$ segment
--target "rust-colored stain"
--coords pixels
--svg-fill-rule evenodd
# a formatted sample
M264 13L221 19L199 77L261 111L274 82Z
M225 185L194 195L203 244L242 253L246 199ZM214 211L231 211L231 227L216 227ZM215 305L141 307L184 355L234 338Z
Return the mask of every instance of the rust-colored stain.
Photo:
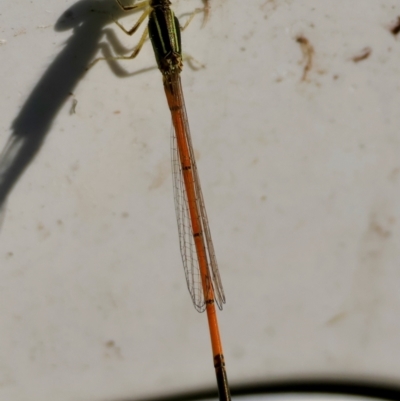
M352 61L356 63L357 63L368 58L372 52L372 49L369 47L365 47L359 54L353 57L352 56Z
M313 62L314 50L313 46L311 45L309 40L305 37L301 35L297 37L296 36L296 40L300 45L301 50L303 54L303 61L305 65L304 64L303 74L301 80L304 81L307 79L307 76L312 67Z

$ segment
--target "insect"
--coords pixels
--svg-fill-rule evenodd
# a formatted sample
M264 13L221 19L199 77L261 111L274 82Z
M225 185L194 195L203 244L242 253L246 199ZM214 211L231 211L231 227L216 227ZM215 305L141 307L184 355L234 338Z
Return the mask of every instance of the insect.
M171 9L169 0L152 0L144 1L131 5L123 5L120 0L116 0L123 11L130 11L136 9L144 9L135 25L128 31L116 20L116 24L128 35L133 35L147 17L148 24L132 54L126 57L120 56L111 59L132 59L136 57L148 36L150 37L158 67L162 75L164 88L172 119L173 126L171 144L174 194L181 254L185 272L187 285L195 308L200 312L206 311L208 321L220 401L231 400L216 312L215 303L221 310L225 299L208 222L204 201L194 154L182 89L180 76L183 66L183 58L181 44L181 28L178 20ZM207 16L209 6L206 0L204 10ZM196 10L189 19L190 21L199 10ZM101 58L95 60L91 65L97 62Z

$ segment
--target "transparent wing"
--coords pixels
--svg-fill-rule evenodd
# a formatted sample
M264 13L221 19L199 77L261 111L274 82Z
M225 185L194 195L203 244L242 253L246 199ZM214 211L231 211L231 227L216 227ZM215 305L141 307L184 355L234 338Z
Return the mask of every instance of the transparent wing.
M191 295L194 306L200 312L205 310L204 292L202 286L201 278L193 235L187 196L182 172L179 154L177 147L174 127L172 129L171 140L172 164L174 195L181 253L185 272L188 289ZM194 185L196 193L196 200L205 241L204 245L206 250L207 262L216 303L221 310L225 301L225 297L220 277L206 212L194 155L188 126L186 131L192 163L192 168L194 179Z
M222 310L223 305L226 301L220 276L211 235L202 192L194 153L189 128L187 134L192 163L192 167L194 175L194 180L196 192L196 196L198 207L200 211L201 222L205 239L205 244L209 263L208 266L211 267L211 271L212 283L216 302L220 310Z
M188 290L192 298L193 303L197 311L202 312L205 310L205 304L200 272L197 257L196 250L192 233L192 227L189 212L188 202L184 182L174 128L171 128L171 152L174 196L179 238L181 255L185 273Z

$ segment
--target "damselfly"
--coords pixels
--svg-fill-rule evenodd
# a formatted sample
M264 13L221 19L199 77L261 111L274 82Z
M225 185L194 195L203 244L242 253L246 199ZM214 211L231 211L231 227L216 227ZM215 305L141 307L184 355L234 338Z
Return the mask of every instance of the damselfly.
M117 0L120 7L125 11L137 9L144 9L137 22L130 30L126 30L119 22L115 21L124 32L130 35L134 34L147 17L148 23L137 46L131 55L126 57L120 56L111 59L132 59L137 56L145 41L149 36L152 43L158 67L162 74L165 93L171 113L173 126L171 144L175 202L181 253L188 287L195 308L200 312L206 310L207 314L220 400L231 400L230 396L221 341L216 313L215 302L221 310L225 299L216 259L195 159L181 84L180 74L183 66L183 60L181 44L181 28L178 20L171 9L169 0L155 0L143 1L130 5L124 5ZM208 1L205 1L205 12L208 12Z

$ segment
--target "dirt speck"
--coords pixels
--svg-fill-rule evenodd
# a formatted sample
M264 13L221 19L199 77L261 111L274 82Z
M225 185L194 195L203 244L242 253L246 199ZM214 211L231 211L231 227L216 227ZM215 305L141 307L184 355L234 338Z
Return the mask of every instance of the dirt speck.
M394 24L392 24L390 28L390 32L395 36L400 32L400 15L399 17L398 15L397 20Z
M326 323L327 326L331 326L336 324L342 320L347 316L347 313L345 312L341 312L339 313L338 313L328 320Z
M13 35L14 37L26 34L26 30L23 28L22 28Z
M79 161L74 162L71 166L70 169L74 172L78 171L80 167L80 165Z
M397 182L398 179L400 174L400 168L398 167L396 168L395 168L390 172L388 177L391 182Z
M314 49L309 40L305 37L301 35L296 37L296 42L299 43L303 56L303 61L302 63L304 64L303 73L301 80L306 81L307 80L307 76L313 65Z
M70 95L72 96L72 100L69 112L70 115L76 114L76 109L78 102L78 100L76 99L72 93Z
M369 47L366 47L362 49L360 53L352 57L351 60L355 63L365 60L371 55L372 51L373 50Z
M106 358L109 359L113 358L122 359L122 356L120 347L116 345L115 341L113 340L109 340L104 343L104 344L106 348L105 355Z
M387 229L385 229L382 225L375 221L372 221L370 225L370 230L374 232L379 236L383 238L387 238L391 235L391 231Z
M165 162L160 162L157 168L157 174L156 176L152 181L149 187L150 190L152 190L160 188L165 181L169 174L169 168L168 170L169 165Z

